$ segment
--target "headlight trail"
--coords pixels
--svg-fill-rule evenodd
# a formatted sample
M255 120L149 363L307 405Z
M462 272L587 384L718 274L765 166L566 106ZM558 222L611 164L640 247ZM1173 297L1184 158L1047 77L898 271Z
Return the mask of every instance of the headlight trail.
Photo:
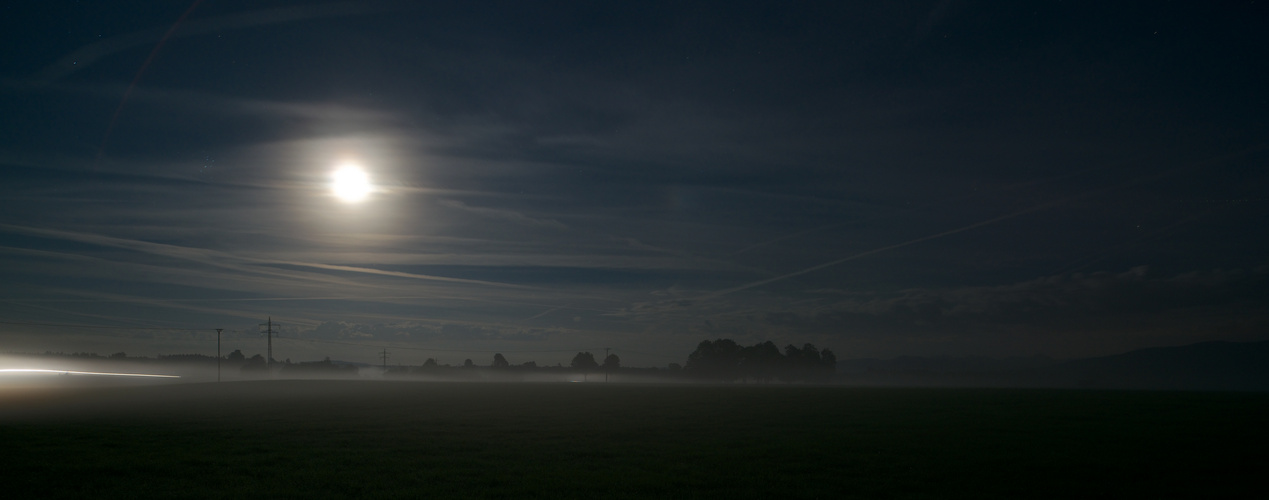
M170 375L127 373L91 372L68 370L30 369L0 369L0 373L38 373L57 374L80 375L114 376L131 377L173 378L180 378L180 376Z

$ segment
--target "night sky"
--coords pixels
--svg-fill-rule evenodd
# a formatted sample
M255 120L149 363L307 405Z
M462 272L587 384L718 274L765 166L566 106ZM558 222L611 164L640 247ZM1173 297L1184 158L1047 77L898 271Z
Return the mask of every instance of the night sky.
M513 362L566 363L578 351L612 347L626 366L666 366L709 338L829 347L841 358L899 356L1088 356L1210 340L1269 340L1269 2L1144 2L379 2L320 3L210 0L196 2L7 2L0 15L0 352L125 351L130 354L215 353L215 328L225 328L226 350L263 353L259 324L272 316L288 339L275 341L275 358L371 361L387 345L395 362L487 363L496 350ZM372 183L365 200L347 201L332 194L332 172L352 165Z

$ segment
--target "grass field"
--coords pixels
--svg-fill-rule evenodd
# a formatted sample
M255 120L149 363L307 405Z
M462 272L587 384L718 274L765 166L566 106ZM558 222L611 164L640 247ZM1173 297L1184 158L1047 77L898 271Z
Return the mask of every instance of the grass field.
M798 387L271 381L0 393L0 496L7 498L201 497L412 498L429 497L654 498L1018 498L1227 497L1269 493L1262 475L1269 467L1269 394Z

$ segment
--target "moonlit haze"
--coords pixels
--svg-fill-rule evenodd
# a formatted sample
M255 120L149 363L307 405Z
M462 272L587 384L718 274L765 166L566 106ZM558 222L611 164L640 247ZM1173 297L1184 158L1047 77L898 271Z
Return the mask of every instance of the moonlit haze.
M669 369L707 339L831 349L842 361L917 357L1069 359L1212 341L1269 340L1269 201L1269 121L1260 62L1268 57L1261 3L1212 8L1199 3L931 2L606 3L266 2L25 3L5 10L0 77L0 352L215 356L218 327L222 353L266 354L271 320L274 360L391 364L490 365L499 353L512 365L565 366L580 352L618 354L623 366Z
M1269 0L841 0L427 1L413 0L29 0L0 3L0 473L2 498L253 498L778 499L1269 498L1269 146Z

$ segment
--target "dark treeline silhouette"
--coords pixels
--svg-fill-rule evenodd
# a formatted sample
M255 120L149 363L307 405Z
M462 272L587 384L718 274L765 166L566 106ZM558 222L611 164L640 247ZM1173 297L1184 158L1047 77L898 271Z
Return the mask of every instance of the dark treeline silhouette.
M510 378L531 373L569 373L582 375L585 381L589 375L635 375L657 378L731 382L737 381L758 382L824 382L833 380L837 362L835 354L829 349L821 350L809 343L800 348L790 344L782 351L770 341L744 347L729 339L703 340L688 357L686 366L670 362L666 368L639 368L623 367L619 356L614 353L607 354L601 364L593 353L585 351L575 353L568 365L540 366L533 360L513 365L501 352L494 354L490 365L477 365L470 359L466 359L461 366L441 365L433 358L428 359L419 367L391 367L385 373L390 376L421 376L454 379L478 379L486 375L493 377Z
M316 377L407 376L445 380L537 381L566 380L757 382L828 382L859 386L1016 387L1174 390L1269 391L1269 342L1206 342L1188 345L1142 349L1120 354L1062 361L1040 356L1007 358L967 357L919 357L905 356L889 359L859 358L839 361L833 352L807 343L800 348L790 344L782 350L770 341L744 347L729 339L703 340L687 358L686 366L671 362L662 367L626 367L615 353L607 355L601 364L592 352L577 352L568 364L540 365L534 361L512 360L498 352L484 365L468 359L457 365L441 364L433 357L420 366L391 365L381 372L378 365L330 360L294 363L289 359L272 363L274 374ZM216 370L217 357L201 354L181 354L146 357L117 352L107 355L88 352L47 352L39 353L3 352L8 356L73 359L91 366L162 364L198 365ZM271 376L262 354L248 356L237 349L219 360L225 374L249 379Z
M820 382L833 378L837 359L829 349L820 350L809 343L800 348L793 345L786 346L783 352L770 341L746 347L739 345L730 339L703 340L688 357L685 365L670 363L664 368L624 367L617 353L608 353L600 362L593 353L587 351L577 352L568 364L540 365L532 360L514 363L501 353L495 353L488 365L478 364L468 357L458 365L442 364L430 357L420 366L385 366L382 374L389 377L420 377L459 380L515 380L532 373L581 375L581 380L588 380L589 375L603 374L605 379L618 375L705 381L798 382ZM254 354L249 357L240 350L234 350L220 359L223 369L237 371L248 377L257 377L272 372L284 375L337 376L358 376L361 367L370 364L333 361L328 357L320 361L294 363L289 359L269 362L262 354ZM126 360L216 364L217 357L198 354L183 354L153 357L131 357L122 352L106 356L86 352L69 354L46 352L44 356L65 356L106 361Z
M786 346L783 354L776 345L769 341L749 346L742 346L730 339L703 340L689 356L684 371L691 377L729 382L738 380L760 382L771 382L776 380L788 382L801 381L805 382L824 381L831 379L834 374L837 360L833 352L828 349L820 350L808 343L801 348L791 345Z
M674 376L665 369L653 367L641 368L622 367L620 357L616 354L608 354L602 363L598 362L594 353L582 351L575 354L569 364L540 365L534 360L513 363L501 353L495 353L490 363L486 365L477 363L470 359L465 359L461 365L440 364L435 358L429 358L420 366L395 366L387 368L385 375L392 377L408 377L412 376L458 380L526 380L525 376L532 374L551 375L581 375L581 380L588 380L589 375L631 375L659 377Z
M505 379L509 377L513 379L518 375L530 372L570 372L571 368L560 365L539 367L535 361L529 361L518 364L512 364L502 353L495 353L489 365L480 365L470 358L464 359L460 365L441 364L436 358L428 358L421 366L391 366L386 370L385 375L394 377L413 376L459 380L477 380L488 374L496 374Z
M359 372L358 366L350 364L332 361L328 356L320 361L302 362L294 363L289 358L282 361L273 360L272 365L277 372L286 375L315 375L356 376ZM262 354L256 354L248 358L239 350L235 350L225 357L225 361L228 367L236 367L244 373L267 373L270 365Z
M292 374L314 374L337 375L356 375L360 372L357 366L349 364L335 363L328 356L321 361L291 363L289 359L284 362L281 369L282 374L294 373Z

